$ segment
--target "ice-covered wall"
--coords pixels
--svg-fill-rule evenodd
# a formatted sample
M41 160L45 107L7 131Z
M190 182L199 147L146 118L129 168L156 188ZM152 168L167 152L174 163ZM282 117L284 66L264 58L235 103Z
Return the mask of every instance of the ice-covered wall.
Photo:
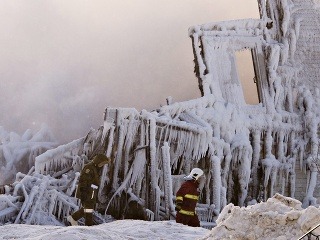
M199 86L203 96L213 95L218 100L239 109L245 116L238 115L234 118L243 119L244 123L240 128L234 127L225 130L232 135L236 132L243 131L243 126L251 133L246 136L252 148L252 154L250 166L251 172L251 178L247 197L251 198L270 197L275 191L284 193L303 201L304 205L315 204L315 197L319 197L320 193L316 189L319 138L318 134L319 118L319 80L318 76L320 60L318 56L320 44L318 40L320 27L317 23L319 16L318 3L314 1L300 1L280 0L278 1L258 1L261 19L257 20L252 19L231 21L206 24L190 28L189 33L192 40ZM237 75L235 52L250 49L252 53L260 104L253 106L247 105L244 100L242 87ZM232 148L232 141L226 140L227 144ZM232 199L227 191L228 200ZM257 191L259 187L263 191Z

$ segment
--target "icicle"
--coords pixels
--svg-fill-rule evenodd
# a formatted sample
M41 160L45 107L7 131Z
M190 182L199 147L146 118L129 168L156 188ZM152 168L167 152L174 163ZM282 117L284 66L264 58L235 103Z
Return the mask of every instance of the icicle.
M151 210L147 209L146 210L147 216L149 220L150 221L154 221L155 220L154 215L154 214Z
M72 161L70 161L64 158L64 155L69 152L75 151L80 153L80 150L83 145L84 138L80 138L80 139L75 140L65 145L62 145L54 149L49 150L35 158L35 172L38 173L47 173L53 170L57 172L57 169L51 169L51 166L57 166L59 165L63 167L70 166L72 165Z
M253 144L252 167L252 172L253 190L253 197L256 198L258 197L259 192L259 186L258 172L258 165L260 158L261 144L260 146L261 137L260 139L261 133L258 129L255 129L253 132Z
M269 156L261 161L263 167L264 173L264 184L263 182L264 190L264 200L266 200L267 196L267 188L269 181L271 175L270 192L271 192L270 196L272 195L275 182L276 182L276 178L279 166L280 166L280 162L272 155L269 155Z

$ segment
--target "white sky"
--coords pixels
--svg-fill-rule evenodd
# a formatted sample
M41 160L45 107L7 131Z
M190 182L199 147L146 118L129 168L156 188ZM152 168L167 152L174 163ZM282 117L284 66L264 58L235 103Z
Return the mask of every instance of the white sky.
M37 131L42 123L47 123L59 141L63 143L85 136L91 127L98 128L102 123L102 118L105 107L132 107L149 110L165 104L165 97L172 96L174 101L184 101L200 96L194 71L191 40L188 36L188 28L193 25L231 19L258 18L257 0L226 0L222 1L204 0L133 0L57 0L53 1L45 0L12 0L0 2L0 74L1 78L0 97L0 125L7 130L22 134L28 127Z

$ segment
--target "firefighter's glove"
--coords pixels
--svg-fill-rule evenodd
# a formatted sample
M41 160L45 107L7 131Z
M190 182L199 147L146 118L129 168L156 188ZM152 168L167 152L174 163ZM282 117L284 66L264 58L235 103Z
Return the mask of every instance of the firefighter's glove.
M93 184L91 184L91 186L92 190L93 188L92 193L91 199L93 199L95 192L98 188L99 187Z

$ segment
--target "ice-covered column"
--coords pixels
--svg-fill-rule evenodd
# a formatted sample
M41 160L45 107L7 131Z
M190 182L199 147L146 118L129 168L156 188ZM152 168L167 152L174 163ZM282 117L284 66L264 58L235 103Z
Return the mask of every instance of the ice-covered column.
M149 150L150 176L151 180L150 185L151 183L149 206L154 213L154 220L159 220L160 195L157 183L157 179L156 162L157 161L156 156L156 123L154 118L150 118L148 119L149 123Z
M217 211L220 212L221 204L220 202L221 198L221 178L220 174L221 170L221 165L220 160L217 156L213 155L211 155L210 160L210 173L211 177L212 195L212 203L214 204Z
M162 153L163 167L163 171L164 191L165 204L166 218L170 220L170 212L174 212L174 208L172 196L173 196L172 187L172 178L171 174L170 157L170 148L167 142L166 143L165 141L164 146L161 147Z

